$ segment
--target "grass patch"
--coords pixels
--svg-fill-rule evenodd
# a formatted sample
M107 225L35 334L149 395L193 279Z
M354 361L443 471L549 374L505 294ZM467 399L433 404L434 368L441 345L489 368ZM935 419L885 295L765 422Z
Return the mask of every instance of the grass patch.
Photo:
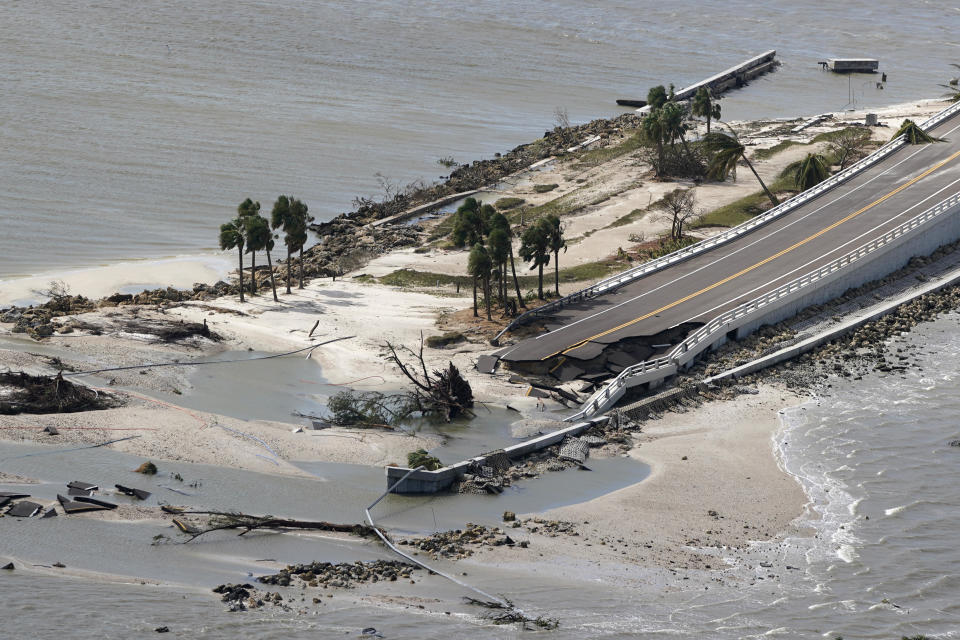
M535 193L546 193L558 188L559 185L555 183L551 184L541 184L535 185L533 189Z
M840 129L824 132L817 135L808 143L803 143L792 140L785 140L769 148L759 149L754 152L752 157L757 160L766 160L793 146L811 146L815 144L824 142L828 143L834 141L839 137L848 129L855 129L860 130L860 127L849 127L844 129Z
M804 144L793 140L785 140L769 148L758 149L753 153L753 158L757 160L765 160L770 158L791 147Z
M401 269L379 278L380 283L393 286L429 288L436 287L438 280L441 286L453 286L459 281L463 294L472 291L472 278L465 276L455 276L430 272L425 272L408 269ZM566 282L596 281L630 267L629 261L612 259L581 264L568 267L561 267L559 274L560 282ZM537 288L537 279L536 272L531 273L525 264L517 263L518 279L520 287L525 290ZM552 288L554 279L553 264L544 268L544 289ZM508 281L512 292L512 276Z
M764 192L761 190L708 213L701 218L695 226L696 228L713 226L730 227L736 226L768 210L772 205L769 199ZM792 196L796 191L793 174L797 163L793 163L784 169L776 180L767 187L776 194L788 193ZM777 196L782 201L786 199L782 196Z
M633 152L641 148L643 143L639 133L635 133L618 144L589 150L582 153L577 159L576 169L582 169L594 167L604 164L615 159Z
M436 287L439 281L440 286L459 284L463 287L472 287L472 278L468 276L455 276L444 274L420 271L409 269L401 269L379 278L380 283L392 286L403 287Z
M641 219L647 214L648 209L634 209L629 213L619 218L608 225L604 228L614 228L628 225Z
M499 210L504 211L515 208L525 203L524 198L514 197L503 197L495 201L494 206Z

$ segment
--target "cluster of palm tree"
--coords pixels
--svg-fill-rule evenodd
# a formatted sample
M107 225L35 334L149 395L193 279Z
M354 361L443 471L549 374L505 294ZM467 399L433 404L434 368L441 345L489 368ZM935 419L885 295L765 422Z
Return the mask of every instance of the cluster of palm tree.
M488 204L482 204L474 198L467 198L454 214L451 238L454 245L460 247L470 247L467 270L473 281L473 306L474 316L479 317L478 289L482 288L485 300L487 320L492 319L492 303L497 302L506 314L516 308L508 292L508 263L519 308L526 308L520 288L515 265L513 243L516 235L507 217ZM519 238L520 242L519 252L521 259L531 263L530 270L538 269L538 297L543 300L543 267L548 265L553 253L555 269L555 290L559 296L559 271L557 265L560 251L566 251L563 226L556 215L548 215L539 219L524 230Z
M269 221L260 214L260 203L247 198L238 206L237 216L220 226L219 243L222 250L238 249L240 302L245 302L245 290L243 256L245 252L251 253L251 276L250 293L253 297L257 292L256 273L256 251L262 251L266 253L274 302L278 300L271 254L278 236L273 232L279 228L284 234L284 243L287 249L287 268L286 293L291 293L292 264L291 260L294 252L299 251L299 288L304 288L303 250L308 238L309 223L314 220L308 213L308 206L298 199L282 195L275 202Z
M940 84L939 86L948 90L948 91L944 96L951 100L952 102L956 102L960 101L960 78L954 77L949 79L947 84ZM955 68L960 69L960 64L950 63Z
M508 219L489 204L483 205L474 198L467 198L454 214L451 237L454 245L460 247L470 247L467 269L473 280L473 300L474 316L478 316L478 284L483 286L487 318L491 320L491 307L493 300L491 293L491 282L496 284L496 299L505 311L510 305L506 272L508 260L511 268L518 304L525 307L516 275L512 246L513 232Z
M558 216L551 213L539 219L522 233L519 253L522 259L531 263L530 269L538 268L538 299L544 299L543 288L543 267L549 264L552 252L554 258L555 286L555 294L559 297L559 254L562 249L565 253L567 247L564 235L564 228Z
M667 151L674 159L677 155L676 143L680 142L688 159L694 166L696 162L685 137L690 128L689 121L690 113L686 105L673 100L673 89L672 84L669 92L662 85L651 88L646 99L650 110L641 123L641 132L645 141L656 147L656 158L654 169L658 177L668 174Z

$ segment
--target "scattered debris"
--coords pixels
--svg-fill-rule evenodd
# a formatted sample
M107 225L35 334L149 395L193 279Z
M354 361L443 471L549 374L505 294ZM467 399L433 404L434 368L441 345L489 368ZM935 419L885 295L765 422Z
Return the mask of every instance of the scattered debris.
M559 627L559 620L541 617L531 618L515 607L510 600L505 600L505 604L500 602L480 600L465 595L464 600L469 604L486 608L493 611L486 617L494 624L501 625L517 623L525 630L532 630L531 623L534 627L553 631Z
M155 629L155 632L160 633L169 633L170 631L169 627L165 626L162 626Z
M58 429L54 426L51 425L44 428L43 431L45 433L52 436L60 435Z
M10 571L15 570L15 565L11 562L1 567L0 566L0 570L6 570Z

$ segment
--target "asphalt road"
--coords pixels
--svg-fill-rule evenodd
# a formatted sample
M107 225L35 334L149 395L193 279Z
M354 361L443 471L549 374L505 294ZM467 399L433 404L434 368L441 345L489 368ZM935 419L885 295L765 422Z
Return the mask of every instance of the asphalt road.
M628 337L652 336L686 322L706 322L714 317L829 262L873 239L960 190L960 118L952 117L931 132L945 142L904 147L857 176L774 221L738 239L625 285L615 292L560 310L547 321L554 330L522 341L500 354L502 359L514 362L548 360L561 354L574 359L588 359L597 355L604 346Z

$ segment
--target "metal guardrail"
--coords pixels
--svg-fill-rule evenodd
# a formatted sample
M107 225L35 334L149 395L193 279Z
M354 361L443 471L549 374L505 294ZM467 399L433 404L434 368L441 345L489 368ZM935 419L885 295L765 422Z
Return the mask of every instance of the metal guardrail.
M887 157L905 144L901 136L884 145L868 156L812 188L800 193L763 214L713 237L599 281L579 291L523 313L516 318L497 334L494 340L499 340L505 333L538 317L549 315L569 304L580 302L614 290L633 281L736 239L778 218L846 181ZM931 129L960 111L960 103L954 103L919 125L925 130Z
M881 236L870 241L824 266L801 276L775 289L718 316L696 331L679 344L665 357L639 363L626 368L586 401L579 412L564 419L568 421L581 420L607 408L620 398L629 386L629 379L656 372L665 377L673 373L713 343L712 337L718 332L730 330L732 324L780 300L816 283L879 249L960 206L960 191Z

